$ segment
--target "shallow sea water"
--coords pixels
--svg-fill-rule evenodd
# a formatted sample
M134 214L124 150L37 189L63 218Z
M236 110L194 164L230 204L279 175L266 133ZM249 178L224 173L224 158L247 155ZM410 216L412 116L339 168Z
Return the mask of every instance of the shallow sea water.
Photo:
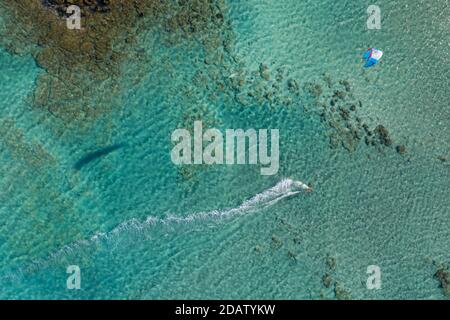
M149 59L144 65L130 61L124 63L120 96L114 97L121 107L84 129L67 128L43 111L31 108L28 97L41 70L30 56L15 56L0 48L0 200L0 298L125 299L217 298L336 299L335 290L324 286L322 278L328 271L339 288L345 289L353 299L446 299L433 274L437 271L433 262L450 263L450 236L449 167L436 158L442 155L450 157L449 57L448 4L444 1L377 1L382 10L382 30L365 29L367 1L228 1L235 58L230 67L206 67L200 46L187 38L173 46L165 45L166 36L155 29L139 31L139 44ZM302 95L293 98L285 87L281 96L294 102L243 106L219 93L211 99L212 88L192 81L199 69L209 74L241 68L250 75L261 63L268 64L272 79L280 68L285 78L295 78L301 85L322 80L325 73L335 82L349 80L355 99L363 102L357 113L371 128L381 123L388 128L395 143L407 145L408 153L401 157L392 147L380 151L361 142L355 152L330 148L326 128L314 110L314 99ZM181 180L176 166L170 161L170 133L194 113L218 128L276 128L280 130L280 170L276 176L260 176L259 166L215 166L197 169L189 179ZM383 63L364 73L359 57L369 45L384 50ZM74 164L88 152L117 143L123 147L75 171ZM79 265L82 273L81 290L66 290L66 266ZM382 273L382 290L367 290L366 285L368 265L378 265ZM312 183L314 193L296 193L291 181ZM337 262L333 271L326 265L331 256Z

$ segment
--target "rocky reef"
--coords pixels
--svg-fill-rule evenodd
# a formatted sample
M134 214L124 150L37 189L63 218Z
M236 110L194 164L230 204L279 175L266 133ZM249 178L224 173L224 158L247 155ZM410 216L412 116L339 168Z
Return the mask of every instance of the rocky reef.
M382 152L386 148L394 148L401 156L407 152L405 145L395 146L388 129L384 125L379 124L371 128L366 122L361 115L364 111L363 103L355 97L351 83L347 80L333 81L330 75L324 74L323 79L312 82L304 82L291 76L289 66L271 68L270 63L260 62L258 68L253 70L246 68L240 57L232 51L233 40L225 36L223 54L204 58L205 70L215 70L211 72L198 72L193 81L200 89L211 92L210 96L222 105L236 109L256 108L265 108L272 110L279 108L302 108L311 116L318 115L321 121L326 128L330 147L334 149L341 147L353 153L361 142Z
M191 83L206 93L211 103L218 103L225 106L236 105L243 107L256 106L272 108L300 105L310 108L305 101L312 98L315 110L309 110L319 115L322 121L329 129L330 148L341 146L352 153L361 141L378 148L389 147L393 144L387 129L382 124L371 130L357 114L363 103L353 97L351 84L346 79L334 83L329 75L324 75L323 81L300 84L300 80L291 77L286 69L281 67L271 70L269 63L261 62L257 70L247 70L238 55L233 52L234 36L227 18L227 10L224 0L135 1L131 0L20 0L12 2L1 0L0 5L8 27L0 43L14 53L31 53L45 71L38 78L31 100L33 106L69 122L83 123L111 110L117 103L113 97L120 92L121 63L126 59L133 59L138 63L150 57L141 57L135 40L140 31L152 25L161 25L166 33L172 35L166 44L172 45L187 38L200 43L204 52L204 57ZM66 8L73 3L81 8L82 30L69 30L66 25ZM198 118L187 108L184 124ZM407 150L403 146L396 150L402 154ZM186 95L191 93L186 85Z
M77 5L80 9L84 10L84 9L88 10L92 12L102 12L104 13L110 11L110 7L111 1L109 0L42 0L43 5L53 9L57 12L59 16L64 17L68 17L66 9L70 5Z
M336 280L335 270L337 266L336 258L328 254L325 261L326 266L326 270L322 277L322 284L324 288L321 292L321 299L327 299L331 298L339 300L347 300L351 299L351 294L349 290L340 282Z
M434 275L434 277L439 283L440 289L441 287L444 294L444 295L449 296L450 296L450 271L448 265L444 264L441 264L437 265L437 270Z
M32 54L38 65L45 70L37 79L36 88L31 98L32 105L62 119L67 123L75 121L78 125L96 117L114 108L115 104L113 97L120 91L119 78L121 71L121 63L126 59L132 59L139 51L136 46L136 38L142 28L146 28L150 25L165 25L165 31L179 34L186 37L203 31L212 25L219 26L223 23L224 15L221 11L223 1L191 0L176 1L94 0L19 0L17 1L0 1L0 11L6 22L7 29L0 39L1 44L14 54ZM66 27L67 10L68 5L78 5L81 10L81 30L72 30ZM142 61L142 57L136 57L135 62ZM98 92L109 93L102 95Z
M441 163L446 167L450 167L450 162L448 157L444 155L439 155L437 158L440 162Z
M200 54L201 58L193 62L196 71L191 79L186 79L181 86L174 88L181 97L183 110L178 117L178 127L190 128L195 120L202 120L207 127L220 127L220 115L209 106L214 105L226 111L264 108L270 111L280 108L303 108L310 116L318 116L327 130L330 148L341 147L351 152L356 150L361 141L380 150L392 147L393 143L388 130L382 124L371 129L358 114L363 107L362 102L354 98L351 84L348 80L333 81L329 75L324 75L322 81L304 82L292 76L288 66L273 67L270 62L260 61L255 69L249 69L234 50L235 38L228 16L228 10L224 0L157 0L147 1L125 0L19 0L14 2L0 1L1 14L5 17L8 27L0 43L15 54L32 54L39 66L45 70L38 77L35 90L30 97L31 105L36 109L61 119L63 124L85 125L120 106L120 101L122 66L124 61L144 66L143 70L149 74L152 56L139 49L138 35L155 27L165 34L163 46L176 46L189 41L187 49ZM186 182L186 191L190 193L197 183L198 170L206 170L207 166L180 166L179 171L180 182ZM82 20L82 30L69 30L66 25L66 8L73 3L81 8ZM397 146L397 152L402 155L407 151L404 146Z
M28 166L33 168L33 170L40 170L41 167L48 166L57 162L52 155L45 149L43 145L38 142L30 143L28 142L22 129L18 128L14 119L12 118L4 118L0 120L0 136L2 137L0 140L0 147L7 149L14 160L15 161L24 163Z
M393 141L387 128L381 124L372 129L368 125L360 114L363 110L363 104L360 100L356 99L352 90L352 86L348 80L341 80L335 83L329 75L325 74L322 81L318 81L314 83L308 83L306 87L311 97L315 98L315 106L320 110L319 115L322 122L328 129L329 141L330 147L334 149L340 146L350 152L354 152L362 140L367 146L371 146L381 151L385 148L393 146ZM396 147L398 153L403 154L406 152L406 147L402 145Z

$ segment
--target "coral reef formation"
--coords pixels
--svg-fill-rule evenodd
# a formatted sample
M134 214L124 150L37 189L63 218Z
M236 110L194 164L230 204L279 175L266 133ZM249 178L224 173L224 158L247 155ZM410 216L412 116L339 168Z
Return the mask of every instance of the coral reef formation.
M79 120L89 120L110 110L114 105L112 97L120 91L118 80L121 64L126 58L130 59L135 52L136 38L139 28L144 28L150 24L166 25L164 30L186 36L201 32L212 25L219 26L223 23L224 18L219 1L194 0L174 1L94 0L19 0L17 1L0 1L0 7L8 26L6 32L2 36L1 44L12 52L20 54L31 53L37 62L45 71L39 76L32 100L33 106L46 110L68 122ZM81 10L81 30L67 28L67 15L66 10L69 5L78 5ZM99 95L98 91L108 94Z
M7 17L9 21L6 37L11 39L8 48L14 52L20 52L31 53L37 62L46 72L41 73L37 81L37 85L32 98L34 106L48 110L53 114L69 121L85 119L105 111L109 106L110 102L109 95L104 95L104 101L92 101L92 93L97 89L102 89L110 94L118 91L114 76L119 71L118 64L123 58L123 51L117 44L123 45L133 40L127 37L126 30L134 26L137 15L137 11L130 1L110 1L108 13L83 9L93 5L94 1L43 1L33 0L26 1L2 2L2 7L8 13ZM71 4L76 4L82 7L82 30L74 30L67 28L64 12L66 7Z
M320 117L329 132L330 148L341 146L350 152L355 151L361 140L376 148L389 147L393 144L387 129L381 125L372 130L356 114L363 104L354 98L350 82L344 79L335 84L329 75L324 75L323 82L305 83L302 87L299 80L291 77L286 69L281 67L271 70L269 63L261 62L256 70L247 70L240 58L234 51L234 35L227 17L227 8L223 0L142 1L128 0L123 1L115 0L21 0L12 2L0 2L9 26L1 41L4 46L17 53L31 53L45 71L38 77L31 104L69 122L85 123L114 108L118 102L113 97L120 92L121 63L126 59L135 59L137 63L143 63L144 58L140 56L136 41L139 30L144 30L151 25L160 25L169 36L166 45L174 45L188 38L200 44L203 57L191 82L178 90L186 97L185 111L179 126L186 127L195 120L201 120L211 126L217 126L219 122L217 115L205 106L200 104L206 91L208 103L234 108L259 107L276 108L302 105ZM82 30L72 30L66 27L66 8L71 4L79 5L82 15ZM182 168L183 177L191 177L190 168ZM407 151L404 146L397 146L397 152L402 155ZM315 107L310 110L307 103L311 98Z
M351 153L356 150L362 140L369 146L373 146L381 151L383 147L389 147L393 144L388 130L382 125L375 126L375 129L371 129L358 114L363 108L363 103L355 98L352 89L350 82L346 80L341 80L335 84L329 75L324 75L323 82L310 83L306 86L310 95L316 99L315 105L321 110L319 114L322 122L329 128L329 141L331 149L341 146Z
M358 114L364 111L362 102L354 97L351 83L347 80L333 81L330 75L325 74L322 81L306 82L302 85L300 80L291 76L289 68L284 66L272 70L270 64L261 61L256 70L248 70L245 66L240 57L231 50L226 50L233 47L233 37L222 37L226 44L222 55L214 59L204 58L205 70L216 70L209 72L199 71L192 81L204 91L211 92L210 96L222 105L235 109L256 108L267 108L271 110L278 108L302 107L309 113L318 115L328 131L330 147L335 148L341 146L350 152L356 150L362 140L369 146L373 146L380 151L393 146L393 142L388 129L381 124L372 129ZM406 146L400 145L395 148L400 155L406 153Z
M77 5L81 9L87 9L93 12L106 12L110 11L110 7L111 1L109 0L43 0L42 2L44 6L52 8L57 12L59 16L65 17L68 16L66 9L70 5Z
M351 294L349 290L345 288L343 284L336 280L335 272L337 265L336 258L327 254L326 261L326 271L322 277L322 283L325 289L321 291L321 298L326 299L328 298L328 293L331 291L333 298L340 300L347 300L351 299Z
M1 135L0 144L1 147L7 149L15 161L20 161L33 168L34 170L43 166L54 164L56 161L51 154L46 151L43 145L37 142L33 143L28 143L23 130L17 127L14 119L8 118L0 119L0 137Z

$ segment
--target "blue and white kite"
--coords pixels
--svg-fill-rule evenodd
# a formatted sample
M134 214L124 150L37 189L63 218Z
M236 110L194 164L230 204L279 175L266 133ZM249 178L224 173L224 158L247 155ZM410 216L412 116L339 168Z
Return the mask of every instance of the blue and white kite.
M368 68L374 66L381 58L383 54L384 53L380 50L374 48L370 48L364 53L363 58L366 62L364 66L366 68Z

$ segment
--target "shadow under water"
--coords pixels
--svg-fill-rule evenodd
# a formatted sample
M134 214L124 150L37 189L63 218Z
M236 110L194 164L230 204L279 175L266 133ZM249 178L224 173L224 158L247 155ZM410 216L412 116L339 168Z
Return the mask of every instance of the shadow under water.
M97 159L107 155L112 152L124 147L125 147L125 144L113 144L115 145L108 146L95 151L87 154L78 161L76 163L74 166L74 170L79 170L86 165L91 162Z

